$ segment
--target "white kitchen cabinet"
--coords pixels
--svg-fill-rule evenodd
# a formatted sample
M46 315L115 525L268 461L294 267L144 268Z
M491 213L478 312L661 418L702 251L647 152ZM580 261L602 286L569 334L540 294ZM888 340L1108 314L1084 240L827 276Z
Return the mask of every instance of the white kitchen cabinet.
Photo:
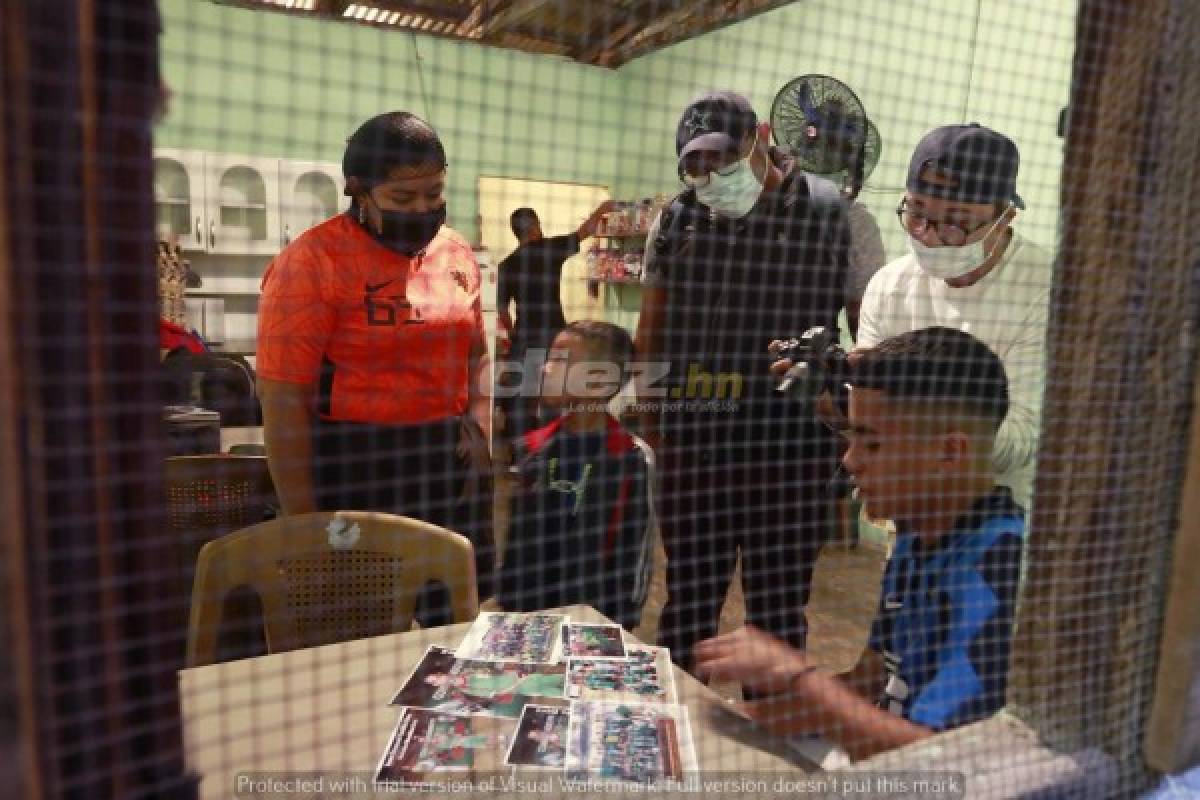
M194 252L207 250L207 212L205 206L205 156L204 152L169 149L156 149L154 153L154 194L156 234L165 240L177 235L181 249Z
M279 181L279 159L217 153L206 153L205 160L206 251L210 253L235 255L273 255L280 250Z
M332 217L347 206L349 200L343 196L344 182L340 164L329 162L313 162L281 160L279 164L279 209L281 222L280 247L287 245L306 230Z

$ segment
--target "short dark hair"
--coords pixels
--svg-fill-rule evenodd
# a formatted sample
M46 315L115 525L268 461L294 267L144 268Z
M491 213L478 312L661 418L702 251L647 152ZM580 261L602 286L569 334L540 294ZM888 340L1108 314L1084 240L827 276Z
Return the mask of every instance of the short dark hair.
M428 165L442 167L446 165L445 150L435 130L424 120L410 112L396 111L376 116L366 121L349 137L343 158L343 174L346 179L356 178L368 185L385 181L392 169Z
M632 337L624 328L608 322L595 320L579 320L567 324L560 332L580 337L596 356L616 365L624 378L629 365L636 357L636 349Z
M945 327L928 327L891 337L855 355L851 375L851 385L856 388L877 389L894 399L960 406L968 412L988 420L997 430L1007 413L1009 404L1007 375L1002 361L989 347L969 333Z
M540 223L537 213L532 208L526 207L522 207L513 211L510 217L510 226L513 233L516 238L520 239L535 225Z

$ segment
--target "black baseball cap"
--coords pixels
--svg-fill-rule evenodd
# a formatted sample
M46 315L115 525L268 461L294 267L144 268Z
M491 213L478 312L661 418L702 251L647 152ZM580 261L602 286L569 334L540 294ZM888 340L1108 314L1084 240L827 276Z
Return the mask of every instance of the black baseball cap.
M684 111L677 128L676 149L680 160L690 153L700 150L737 150L743 138L754 130L757 124L757 117L748 100L743 96L731 91L713 91L702 95L691 102Z
M1019 152L1014 142L1006 136L976 123L965 125L953 125L936 128L925 135L916 147L910 163L906 185L908 191L933 197L967 203L1008 202L1024 210L1024 202L1016 191L1016 181L1019 165ZM940 185L923 180L922 175L928 167L933 167L939 177L947 179L951 185Z

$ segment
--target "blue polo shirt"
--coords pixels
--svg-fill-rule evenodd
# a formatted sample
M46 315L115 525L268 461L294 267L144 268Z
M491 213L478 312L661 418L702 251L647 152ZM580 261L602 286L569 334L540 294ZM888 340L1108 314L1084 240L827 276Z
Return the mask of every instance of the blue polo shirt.
M1015 504L1007 488L998 487L975 503L970 512L959 519L953 530L930 545L923 545L916 533L901 533L886 569L879 612L873 626L869 645L883 656L889 677L880 705L915 723L940 732L990 716L1004 706L1024 528L1024 512Z

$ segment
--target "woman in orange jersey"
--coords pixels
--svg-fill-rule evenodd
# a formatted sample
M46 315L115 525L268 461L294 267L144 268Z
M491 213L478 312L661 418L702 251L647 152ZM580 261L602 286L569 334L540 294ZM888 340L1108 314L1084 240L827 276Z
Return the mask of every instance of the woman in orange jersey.
M350 209L299 236L270 263L263 279L258 322L257 366L269 465L285 515L318 510L370 510L413 516L460 532L475 541L482 597L489 595L492 560L490 541L491 492L463 492L473 473L490 469L490 380L480 304L480 272L467 240L446 225L446 156L438 136L429 124L408 112L392 112L369 119L349 138L342 163ZM445 613L425 609L423 623L441 622Z

